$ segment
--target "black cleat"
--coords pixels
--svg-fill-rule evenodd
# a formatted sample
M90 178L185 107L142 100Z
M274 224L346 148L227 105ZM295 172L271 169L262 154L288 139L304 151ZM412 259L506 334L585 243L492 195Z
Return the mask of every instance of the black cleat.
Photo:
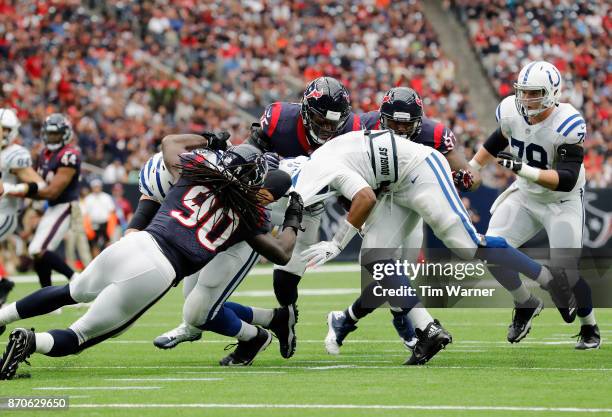
M34 331L22 328L16 328L11 332L7 346L0 362L0 380L8 380L14 377L18 367L21 362L26 362L28 365L27 359L35 350L36 344Z
M507 339L510 343L518 343L525 337L526 337L530 330L532 321L543 310L543 304L542 300L532 294L529 299L523 304L516 304L513 313L512 323L510 325L508 330Z
M577 311L577 304L573 290L569 283L567 275L563 268L551 267L547 267L552 274L552 278L546 286L547 287L542 286L542 288L549 292L553 301L565 322L572 323L575 319Z
M254 338L248 341L240 341L236 344L230 345L231 346L237 345L236 349L227 356L220 360L219 364L222 366L247 366L251 365L258 353L266 349L269 344L271 343L272 337L271 333L264 329L258 327L258 333Z
M15 283L7 278L3 278L5 279L0 279L0 307L6 302L8 295L12 290L14 287Z
M268 327L268 329L272 331L279 341L281 356L286 359L290 358L295 354L296 344L295 325L298 319L298 310L296 304L291 304L291 305L274 309L273 317Z
M356 323L348 318L343 311L333 311L328 314L327 320L328 326L328 333L324 342L326 350L329 354L338 355L340 352L340 347L348 334L357 329Z
M413 350L418 340L416 336L415 330L408 318L407 314L393 314L393 318L392 323L398 335L407 349Z
M579 334L575 335L579 338L576 344L575 349L580 350L595 349L599 349L601 342L601 338L599 329L597 325L582 325Z
M440 350L445 348L450 343L452 343L452 337L441 325L437 319L434 319L434 321L428 324L425 330L415 329L418 340L412 352L411 357L403 365L422 365L426 363L437 354Z
M6 330L6 325L0 325L0 335L2 335Z

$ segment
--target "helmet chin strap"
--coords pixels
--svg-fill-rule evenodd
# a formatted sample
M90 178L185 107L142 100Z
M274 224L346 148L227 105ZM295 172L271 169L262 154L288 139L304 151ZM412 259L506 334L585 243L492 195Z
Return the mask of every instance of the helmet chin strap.
M319 145L323 145L326 141L327 140L323 140L316 135L313 130L312 127L309 127L309 133L312 140L314 142Z

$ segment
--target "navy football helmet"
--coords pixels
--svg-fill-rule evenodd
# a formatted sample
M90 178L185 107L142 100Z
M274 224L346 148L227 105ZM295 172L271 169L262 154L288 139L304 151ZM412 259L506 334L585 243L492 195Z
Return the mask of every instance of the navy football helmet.
M230 172L233 177L245 184L252 186L261 186L264 182L268 170L268 166L265 158L260 150L254 146L247 144L240 144L242 145L233 146L227 149L223 156L223 167Z
M58 113L53 113L45 119L42 128L42 137L48 149L54 151L60 149L68 143L72 136L72 129L70 121L62 114Z
M379 111L380 115L380 124L382 128L391 130L396 135L411 140L417 136L421 131L423 112L423 106L422 101L418 94L413 89L406 87L394 87L387 92L383 98Z
M348 91L337 79L330 77L319 77L309 83L303 95L301 106L301 114L310 144L316 147L323 145L326 141L336 136L341 129L345 126L351 113L350 98Z

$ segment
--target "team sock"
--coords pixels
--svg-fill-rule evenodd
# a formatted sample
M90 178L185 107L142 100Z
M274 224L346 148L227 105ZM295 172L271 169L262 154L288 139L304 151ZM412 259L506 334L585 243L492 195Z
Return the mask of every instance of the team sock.
M419 303L408 312L408 318L411 322L415 328L422 330L426 330L425 329L429 323L433 322L433 317L429 313L425 307L419 302Z
M69 285L63 286L50 286L42 288L16 302L16 309L20 319L24 319L49 313L63 306L78 303L71 297L70 292Z
M16 302L13 302L1 308L0 309L0 326L8 324L21 319L17 310L16 306Z
M301 279L300 276L281 270L273 270L273 284L274 290L277 300L281 306L287 306L296 303L298 298L298 285Z

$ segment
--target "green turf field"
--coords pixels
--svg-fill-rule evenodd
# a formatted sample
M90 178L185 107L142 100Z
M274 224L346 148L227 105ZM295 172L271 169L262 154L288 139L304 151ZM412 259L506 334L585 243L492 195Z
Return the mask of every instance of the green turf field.
M29 373L32 377L0 382L0 396L70 396L70 411L41 411L35 415L142 416L196 415L217 416L385 416L391 415L422 416L468 416L583 415L612 414L612 350L605 340L612 336L612 310L597 310L597 318L605 341L601 350L581 352L572 348L579 324L564 325L556 310L548 308L535 321L530 335L518 345L509 345L504 339L512 311L499 309L447 309L432 312L454 336L454 343L423 367L400 366L409 355L393 331L389 311L381 310L361 322L358 331L350 335L339 357L326 355L322 342L326 332L326 313L333 309L343 309L356 297L359 278L355 272L307 274L300 287L304 295L300 297L300 321L297 328L298 344L296 355L288 361L280 357L276 340L249 368L220 368L216 363L226 353L223 349L230 340L213 334L206 334L202 341L180 345L172 351L158 351L151 342L154 337L176 325L181 318L182 290L176 288L147 313L126 333L73 357L53 358L37 355L31 358L32 367L22 364L19 373ZM233 300L263 307L274 307L270 274L248 277ZM85 311L81 308L64 308L62 313L19 323L41 330L66 327ZM20 283L10 299L25 295L38 287L33 283ZM16 416L34 415L31 410L11 413ZM0 337L3 349L9 331ZM0 410L0 415L11 415L5 410Z

